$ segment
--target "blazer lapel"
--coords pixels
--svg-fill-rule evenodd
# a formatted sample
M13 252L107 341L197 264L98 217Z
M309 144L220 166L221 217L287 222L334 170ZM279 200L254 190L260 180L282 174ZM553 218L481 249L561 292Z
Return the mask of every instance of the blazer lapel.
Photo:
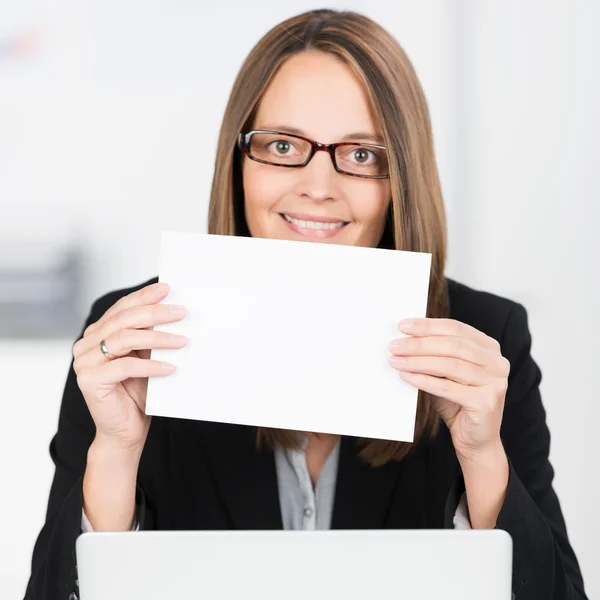
M400 462L394 461L380 467L370 467L359 458L356 438L342 437L338 474L331 528L336 529L379 529L388 527L397 528L419 528L425 526L425 516L422 498L425 462L420 447L414 448L412 452Z
M215 423L200 423L195 437L206 459L211 476L232 528L238 530L259 530L282 529L282 523L274 456L273 452L256 448L256 427ZM202 494L202 490L197 490L197 494Z

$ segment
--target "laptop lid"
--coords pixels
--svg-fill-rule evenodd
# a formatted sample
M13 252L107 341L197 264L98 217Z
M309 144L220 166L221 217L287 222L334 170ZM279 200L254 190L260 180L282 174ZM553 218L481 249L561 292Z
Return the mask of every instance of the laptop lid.
M80 600L154 600L198 598L204 600L310 600L323 599L366 600L370 598L388 598L430 600L507 600L511 599L512 540L506 532L498 530L474 531L442 530L355 530L351 531L223 531L92 533L81 534L76 543Z

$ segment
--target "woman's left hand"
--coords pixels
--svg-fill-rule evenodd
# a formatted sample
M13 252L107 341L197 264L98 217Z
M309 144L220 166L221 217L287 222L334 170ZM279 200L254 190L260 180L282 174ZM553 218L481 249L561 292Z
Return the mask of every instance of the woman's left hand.
M469 461L496 451L501 446L500 431L510 368L510 362L501 355L499 342L474 328L456 320L436 318L402 320L398 329L410 337L396 339L390 344L392 366L398 370L402 379L414 386L436 397L436 407L449 429L458 458L462 461Z

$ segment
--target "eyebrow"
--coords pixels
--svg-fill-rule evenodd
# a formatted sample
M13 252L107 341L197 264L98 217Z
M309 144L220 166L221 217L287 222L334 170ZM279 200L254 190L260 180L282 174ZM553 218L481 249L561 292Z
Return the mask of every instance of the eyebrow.
M358 131L358 132L349 133L342 137L340 141L348 141L360 139L361 140L367 140L383 146L384 140L381 135L365 132ZM266 125L257 129L279 131L306 137L309 137L304 131L298 128L280 124L278 125Z

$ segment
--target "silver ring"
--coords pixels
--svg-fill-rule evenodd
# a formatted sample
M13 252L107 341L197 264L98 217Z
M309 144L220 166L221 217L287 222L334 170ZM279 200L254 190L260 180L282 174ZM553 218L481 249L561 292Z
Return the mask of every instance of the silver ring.
M107 359L111 360L115 358L115 356L110 353L107 348L105 343L105 339L100 342L100 349L103 354Z

